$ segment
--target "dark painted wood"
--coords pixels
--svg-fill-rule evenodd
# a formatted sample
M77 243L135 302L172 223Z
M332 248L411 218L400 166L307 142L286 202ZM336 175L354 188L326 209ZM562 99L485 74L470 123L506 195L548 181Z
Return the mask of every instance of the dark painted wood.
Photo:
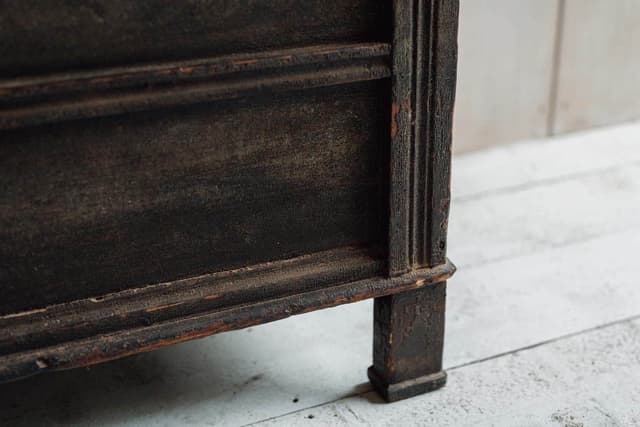
M9 129L55 122L143 111L168 107L238 98L256 93L275 94L280 92L386 78L391 74L389 64L390 48L388 44L370 43L366 44L324 45L301 48L232 55L187 61L153 64L142 66L126 66L96 70L65 73L0 81L0 129Z
M168 321L137 328L126 329L29 351L18 352L2 357L0 365L0 383L43 372L92 365L138 353L153 350L164 346L223 332L281 319L294 315L380 296L426 288L447 279L454 271L452 264L444 264L435 268L416 270L405 275L391 278L377 277L310 290L302 293L276 299L262 298L259 302L239 305L201 314L189 316L184 315Z
M393 64L394 98L392 110L392 135L397 146L391 150L392 173L391 178L392 198L391 225L399 224L390 230L390 274L397 274L409 269L440 265L446 261L446 236L450 197L451 134L456 75L458 0L396 0L394 4L396 20L393 47L401 45L403 59L399 60L395 50ZM374 364L369 370L369 376L376 389L390 402L442 387L445 383L447 375L442 371L445 301L445 282L428 289L376 299L374 311ZM410 50L403 42L411 36Z
M433 0L425 3L425 13L429 15L430 46L421 45L422 53L418 58L431 58L421 68L428 71L421 80L423 89L426 93L426 111L419 119L424 122L424 136L420 137L420 141L425 141L429 152L425 162L428 166L426 182L427 192L426 203L427 221L424 257L420 260L419 265L437 265L446 261L447 234L450 200L450 191L452 134L457 68L458 0Z
M0 285L5 295L0 301L0 313L31 309L134 287L301 255L305 253L356 244L383 246L381 176L387 127L387 85L383 82L341 86L267 98L262 97L162 112L92 120L6 132L0 145L0 224Z
M389 245L389 275L400 275L410 270L412 266L410 248L411 250L411 191L412 147L413 143L412 132L413 128L414 84L415 67L414 62L414 2L393 0L394 19L392 77L392 86L390 138L390 190Z
M387 401L395 401L436 389L444 385L447 376L442 370L442 354L444 334L445 296L446 282L442 281L426 288L377 298L374 302L374 348L373 365L369 370L369 377L375 387Z
M393 3L396 23L393 42L392 85L391 150L391 193L390 232L389 236L390 274L401 274L417 266L434 265L443 262L446 257L446 236L450 188L451 137L457 61L457 0L423 1L397 0Z
M318 288L327 288L336 283L345 283L380 276L384 273L385 264L382 255L366 248L356 247L346 247L302 256L296 258L254 265L249 268L236 269L132 289L14 314L0 316L0 355L44 347L108 332L150 325L187 315L224 309L242 304L252 303L294 295ZM57 319L52 326L50 319Z
M0 76L13 77L59 70L100 67L138 62L174 60L329 43L360 42L384 42L390 39L389 1L372 0L161 0L0 0Z
M442 355L446 282L456 268L446 259L452 109L455 89L457 0L269 0L186 0L181 2L106 0L0 0L0 281L0 383L46 371L90 365L188 340L367 298L375 298L374 364L368 373L374 385L388 401L403 398L443 386Z

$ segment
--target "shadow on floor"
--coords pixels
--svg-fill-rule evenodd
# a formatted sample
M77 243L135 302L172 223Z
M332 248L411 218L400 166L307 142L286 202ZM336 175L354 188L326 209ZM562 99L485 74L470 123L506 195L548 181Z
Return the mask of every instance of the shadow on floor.
M359 384L356 378L365 379L365 368L353 372L346 360L352 361L355 355L364 359L361 366L366 366L367 354L359 349L359 344L353 350L336 338L334 320L340 320L340 316L335 315L318 327L312 321L274 324L225 333L86 368L44 374L0 386L0 425L15 426L99 425L103 426L240 425L307 408L343 397L366 394L370 389L368 383Z
M215 339L209 338L207 343L195 342L164 349L90 367L45 374L0 386L0 409L4 425L34 425L104 424L123 424L156 409L160 412L172 411L185 404L193 405L205 399L214 406L217 400L241 392L243 388L260 379L259 375L254 375L249 378L237 378L234 383L225 372L223 360L234 357L233 353L221 354L226 351L234 351L226 346L216 346Z

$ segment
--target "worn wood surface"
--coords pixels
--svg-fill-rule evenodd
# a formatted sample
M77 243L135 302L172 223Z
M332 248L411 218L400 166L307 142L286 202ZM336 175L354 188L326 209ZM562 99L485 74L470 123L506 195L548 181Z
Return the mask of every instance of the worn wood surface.
M291 259L254 265L247 267L136 288L61 304L52 305L44 308L0 316L0 354L6 354L55 344L115 330L145 326L186 315L224 309L229 307L299 294L320 287L328 287L335 283L345 283L383 275L385 264L380 255L364 248L349 247L306 255ZM56 319L55 325L50 325L50 319Z
M402 1L394 2L394 18L396 22L393 44L390 175L390 228L389 232L390 274L399 274L417 266L436 265L444 261L446 252L446 233L450 193L451 132L456 78L458 1Z
M238 329L285 318L293 315L376 297L435 286L439 287L455 272L455 267L449 263L430 269L417 270L402 276L392 278L376 277L320 288L316 286L305 292L278 298L262 298L254 303L247 304L246 300L237 305L190 316L181 315L173 319L155 324L151 320L147 326L119 330L115 332L92 335L86 338L21 352L17 351L0 357L0 383L48 371L87 366L135 354L229 330ZM172 308L163 306L146 309L147 313ZM82 327L82 319L75 318ZM25 339L30 339L28 334Z
M374 304L374 321L373 364L369 369L368 375L375 389L388 401L396 401L440 388L446 383L446 374L442 369L442 358L444 339L444 323L446 291L446 282L442 282L424 289L376 298Z
M450 199L451 134L456 76L458 2L446 0L420 1L395 1L394 6L396 23L393 46L402 52L401 59L394 55L393 81L391 173L389 256L390 274L398 274L411 269L442 264L446 259L446 238ZM389 401L398 400L441 387L446 382L446 373L441 373L444 329L445 295L445 282L427 290L375 299L374 315L373 365L369 370L369 377L378 391Z
M384 97L385 84L373 84L340 87L270 98L249 99L162 112L83 121L4 133L0 151L0 186L4 189L0 196L0 232L1 286L6 296L0 302L0 313L7 313L200 274L296 256L315 251L355 244L382 245L381 225L383 220L380 170L385 161L384 135L388 135Z
M385 78L390 75L389 61L390 45L383 43L360 43L356 44L335 44L249 53L243 53L185 61L113 67L96 70L68 72L0 81L0 129L9 129L55 122L112 115L238 98L258 93L267 96L296 89L303 89Z
M273 0L267 1L245 0L191 0L176 2L161 0L130 1L126 0L1 0L0 8L0 76L14 77L51 71L84 68L162 60L172 60L329 43L385 41L390 38L389 2L370 0Z
M441 360L442 327L423 320L443 317L445 281L455 270L445 257L448 207L451 118L455 80L457 0L379 2L371 0L301 1L297 0L255 1L190 0L168 7L158 0L136 2L94 0L82 3L48 0L38 3L5 4L0 16L0 175L0 381L45 371L88 365L187 340L349 302L407 292L398 300L378 300L375 317L389 334L377 333L376 353L403 326L414 324L383 358L418 368L389 373L380 370L381 378L402 383L433 372L431 360ZM424 390L403 389L402 397ZM425 356L423 341L431 345Z
M629 163L639 161L640 124L540 140L454 157L451 216L448 254L460 269L448 283L444 365L448 375L448 385L439 391L390 405L383 404L368 385L364 367L371 363L372 300L362 301L189 342L92 367L38 376L0 386L0 421L13 427L31 427L49 419L53 425L161 426L191 424L195 426L240 426L264 421L268 425L394 425L399 420L411 420L414 425L459 425L471 420L473 425L553 424L552 415L560 411L587 425L601 425L602 410L623 425L626 418L640 409L632 397L638 370L637 351L627 345L640 342L640 329L631 324L623 327L628 333L602 326L640 314L637 255L640 251L639 219L633 207L640 206L640 178L629 172ZM485 231L508 229L511 241L523 244L506 253L503 244ZM567 334L582 337L569 345ZM600 328L595 335L583 332ZM523 221L537 227L522 227Z

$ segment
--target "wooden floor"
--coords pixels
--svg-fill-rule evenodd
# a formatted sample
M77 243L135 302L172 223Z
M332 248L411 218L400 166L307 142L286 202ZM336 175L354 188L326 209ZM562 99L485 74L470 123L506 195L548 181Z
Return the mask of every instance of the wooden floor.
M87 369L56 373L0 386L0 426L225 426L258 425L311 426L338 425L463 426L621 426L640 425L640 123L547 140L532 141L455 158L449 255L460 269L449 285L445 362L449 375L448 385L440 391L392 404L383 404L366 383L366 368L371 360L372 306L370 301L318 312L236 332L227 333Z

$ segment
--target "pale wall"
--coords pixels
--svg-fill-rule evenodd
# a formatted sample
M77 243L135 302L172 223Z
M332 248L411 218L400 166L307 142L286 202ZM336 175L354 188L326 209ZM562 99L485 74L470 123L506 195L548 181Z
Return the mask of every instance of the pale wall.
M622 122L640 118L640 0L461 0L458 88L454 126L454 147L458 153L500 144Z

